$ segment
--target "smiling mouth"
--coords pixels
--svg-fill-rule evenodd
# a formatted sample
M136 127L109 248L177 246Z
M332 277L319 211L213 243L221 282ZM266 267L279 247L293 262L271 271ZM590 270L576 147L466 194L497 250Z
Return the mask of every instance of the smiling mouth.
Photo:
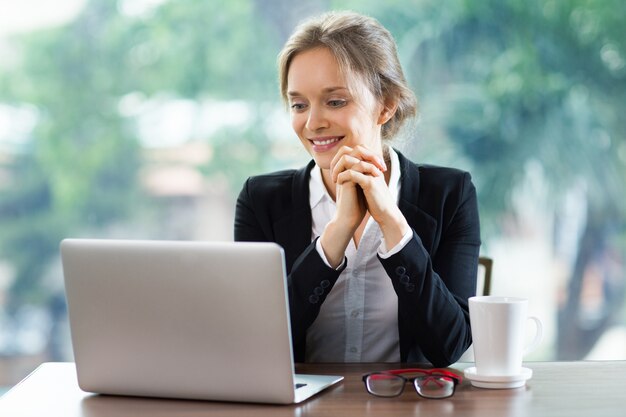
M308 139L316 146L323 146L332 144L337 142L344 138L342 137L344 136L338 136L334 137L328 137L324 138Z

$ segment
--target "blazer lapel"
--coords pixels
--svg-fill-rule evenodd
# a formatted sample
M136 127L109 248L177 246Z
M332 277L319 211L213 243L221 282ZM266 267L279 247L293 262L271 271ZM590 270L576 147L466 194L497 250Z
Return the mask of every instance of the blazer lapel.
M431 216L420 208L420 176L419 167L413 163L396 150L399 158L401 171L401 184L400 197L398 206L412 229L417 233L427 251L430 252L434 246L437 227L437 220Z
M310 172L315 164L312 160L307 166L296 171L293 180L291 190L285 190L285 192L291 192L292 197L291 206L286 208L286 212L273 224L276 240L285 250L287 273L289 273L293 264L298 256L311 244L312 217L309 201L309 184Z

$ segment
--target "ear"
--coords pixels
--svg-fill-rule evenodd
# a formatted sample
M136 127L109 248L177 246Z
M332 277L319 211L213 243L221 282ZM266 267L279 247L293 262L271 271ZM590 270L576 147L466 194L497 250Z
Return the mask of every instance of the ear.
M378 120L378 124L383 125L386 123L394 116L398 106L397 102L390 100L386 100L379 114Z

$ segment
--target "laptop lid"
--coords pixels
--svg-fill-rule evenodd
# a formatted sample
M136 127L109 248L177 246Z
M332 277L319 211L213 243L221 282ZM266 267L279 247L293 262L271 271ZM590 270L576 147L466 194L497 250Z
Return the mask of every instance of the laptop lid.
M67 239L60 243L73 347L79 385L85 391L109 394L252 402L291 403L304 399L296 398L283 249L271 243L152 241ZM340 379L330 377L318 384L327 386ZM304 392L315 388L307 384Z

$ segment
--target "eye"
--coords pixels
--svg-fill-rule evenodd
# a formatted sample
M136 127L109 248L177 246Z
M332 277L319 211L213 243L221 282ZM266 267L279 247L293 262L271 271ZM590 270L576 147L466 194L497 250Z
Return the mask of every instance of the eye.
M292 110L297 111L301 111L305 109L306 108L306 104L302 103L292 103L290 107L291 107Z
M331 107L336 108L343 107L347 102L346 100L340 99L333 99L335 100L330 100L326 103Z

